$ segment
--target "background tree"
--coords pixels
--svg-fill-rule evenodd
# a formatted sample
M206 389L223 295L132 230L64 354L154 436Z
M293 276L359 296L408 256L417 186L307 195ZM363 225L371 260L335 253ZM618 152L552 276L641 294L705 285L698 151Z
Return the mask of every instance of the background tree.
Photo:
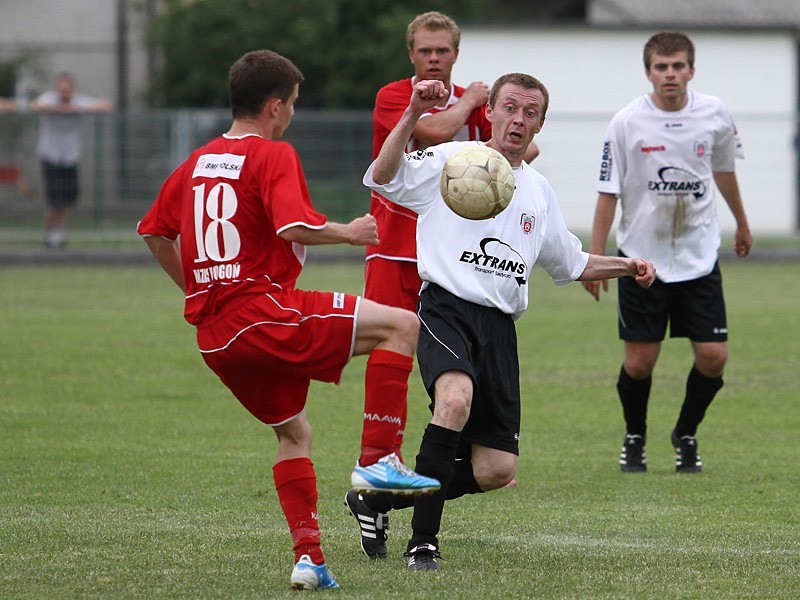
M300 106L335 109L372 108L376 91L385 83L412 74L404 40L407 23L419 12L439 10L453 17L461 24L474 23L487 14L493 2L486 0L311 0L167 0L162 11L151 24L150 41L158 51L163 63L150 91L153 105L175 107L224 107L228 105L227 75L230 65L247 51L264 48L271 49L292 59L306 76L299 101Z

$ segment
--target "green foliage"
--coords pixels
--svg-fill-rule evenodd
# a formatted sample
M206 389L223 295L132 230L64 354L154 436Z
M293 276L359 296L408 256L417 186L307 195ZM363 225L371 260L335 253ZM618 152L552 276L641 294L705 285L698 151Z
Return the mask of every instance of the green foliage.
M372 108L375 92L385 83L411 74L404 38L408 22L419 12L439 10L458 19L474 19L485 11L487 0L395 1L391 0L233 0L168 0L160 16L151 24L150 41L163 55L163 67L150 94L154 103L172 107L223 107L228 105L227 88L228 69L235 60L250 50L265 48L278 52L293 60L305 75L299 105L309 107L334 108Z
M442 528L444 570L435 574L408 573L401 556L411 524L409 511L393 512L386 562L368 562L359 551L355 526L342 501L357 452L362 414L364 358L352 360L340 386L313 383L308 408L315 435L314 460L320 487L319 511L327 560L341 585L335 598L800 598L797 490L800 486L800 414L799 263L723 262L731 335L731 355L723 387L698 435L706 470L697 476L675 475L669 437L691 361L687 340L667 340L654 376L647 474L626 475L615 464L624 428L614 385L622 354L616 331L613 295L596 304L577 284L556 288L540 270L534 270L531 308L518 323L523 406L518 487L449 502ZM182 297L163 272L155 267L38 267L2 269L0 349L0 592L2 598L298 598L288 590L292 543L271 480L275 436L243 410L206 367L196 349L193 331L181 318ZM310 263L303 272L300 286L358 292L363 284L363 263ZM417 372L411 376L406 455L413 458L429 413Z

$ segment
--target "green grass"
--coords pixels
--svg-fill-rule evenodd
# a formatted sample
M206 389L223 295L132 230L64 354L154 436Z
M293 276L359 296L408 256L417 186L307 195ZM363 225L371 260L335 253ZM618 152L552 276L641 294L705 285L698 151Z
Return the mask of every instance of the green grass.
M450 502L445 513L442 535L444 570L435 574L408 573L401 556L409 530L410 512L393 512L387 562L370 563L360 554L354 524L341 503L359 444L364 358L354 359L341 386L313 384L309 409L314 431L324 549L342 589L332 593L338 598L800 598L798 510L800 432L800 263L735 262L723 264L731 335L726 384L698 433L706 470L698 476L675 475L669 438L691 359L687 340L667 340L655 376L649 415L648 474L623 475L615 464L624 428L614 386L623 350L616 336L614 295L597 304L576 284L558 289L538 270L533 279L531 308L519 323L523 402L519 487ZM271 481L274 435L244 411L204 365L195 349L193 331L182 319L180 293L156 267L0 269L0 598L294 598L287 585L292 562L290 541ZM358 292L362 285L362 264L309 264L301 281L310 287ZM417 373L412 376L407 456L413 457L428 415Z

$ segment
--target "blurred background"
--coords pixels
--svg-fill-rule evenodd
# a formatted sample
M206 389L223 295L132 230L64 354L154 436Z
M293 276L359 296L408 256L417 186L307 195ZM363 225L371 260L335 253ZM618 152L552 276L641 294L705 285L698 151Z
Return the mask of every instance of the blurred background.
M697 45L696 76L689 88L720 96L737 121L746 157L736 168L754 235L797 242L800 226L800 167L798 163L798 127L800 111L800 3L796 0L673 0L664 3L647 0L454 0L450 1L342 0L75 0L0 0L0 124L0 263L53 258L54 252L41 248L42 184L36 149L39 116L30 110L31 101L50 87L56 73L72 72L82 93L111 100L112 113L82 116L81 196L70 221L70 250L89 249L144 256L134 229L167 175L197 146L228 129L227 72L231 63L250 49L271 48L291 58L305 74L297 114L285 137L301 155L316 206L332 219L344 221L368 211L369 195L360 182L371 156L371 111L376 91L387 82L412 75L404 40L407 23L418 13L437 9L454 17L463 31L454 81L462 86L479 79L489 83L508 71L524 71L539 77L552 94L547 123L537 138L542 152L533 165L552 181L571 230L586 236L591 226L603 133L612 114L638 95L650 91L642 62L642 44L656 30L676 28L686 31ZM734 229L727 207L720 201L720 221L725 235Z

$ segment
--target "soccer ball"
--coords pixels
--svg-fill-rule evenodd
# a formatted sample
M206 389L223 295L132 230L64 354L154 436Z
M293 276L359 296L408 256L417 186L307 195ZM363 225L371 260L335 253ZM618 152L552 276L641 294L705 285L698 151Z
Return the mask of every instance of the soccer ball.
M505 157L495 150L484 145L471 145L456 152L448 158L442 171L440 181L440 192L448 207L461 217L472 220L481 220L494 217L504 210L511 200L515 189L513 171Z

